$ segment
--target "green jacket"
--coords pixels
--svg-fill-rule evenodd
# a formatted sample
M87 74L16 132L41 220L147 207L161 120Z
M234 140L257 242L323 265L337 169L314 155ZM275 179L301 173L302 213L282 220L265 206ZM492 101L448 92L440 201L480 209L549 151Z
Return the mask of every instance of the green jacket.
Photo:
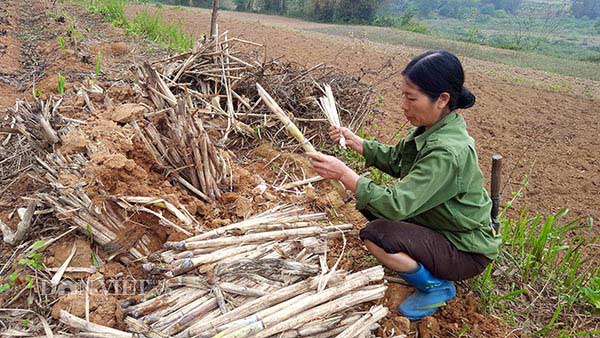
M375 141L364 141L363 152L367 167L374 166L390 175L401 179L393 185L386 187L377 185L370 179L363 177L358 180L356 192L356 209L366 209L376 216L388 220L407 220L426 226L441 233L461 251L479 253L493 259L497 257L502 240L499 235L495 235L491 225L491 200L483 186L483 176L479 167L473 139L468 135L464 118L460 115L453 112L443 118L428 130L422 127L412 129L406 137L396 146L388 146Z

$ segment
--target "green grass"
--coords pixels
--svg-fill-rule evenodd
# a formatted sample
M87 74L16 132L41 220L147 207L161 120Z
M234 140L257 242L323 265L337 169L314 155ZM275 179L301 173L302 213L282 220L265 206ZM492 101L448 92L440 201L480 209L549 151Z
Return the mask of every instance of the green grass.
M158 11L153 14L147 11L142 11L136 15L132 23L130 24L129 31L137 34L141 34L158 43L173 50L184 51L191 49L193 46L195 40L186 34L181 24L173 24L165 22L162 17L162 13Z
M58 37L58 42L61 49L61 50L65 50L66 48L66 46L64 38L61 36Z
M105 21L111 23L117 27L125 28L128 27L128 21L125 15L124 9L127 2L126 0L79 0L78 2L88 5L88 11L102 15Z
M63 75L59 74L58 73L57 84L57 91L58 95L63 95L65 90L66 79Z
M534 336L567 336L586 333L585 328L579 328L573 314L578 313L592 314L598 311L600 299L600 270L592 260L597 258L586 256L585 252L594 242L587 239L582 230L592 226L583 219L565 220L569 210L563 209L557 213L546 217L539 215L530 216L524 209L517 219L501 219L501 230L504 241L501 254L486 270L483 274L472 281L473 288L480 294L487 311L503 318L506 322L528 328Z
M123 0L74 0L78 3L87 6L88 11L102 15L106 22L110 22L117 27L124 28L129 34L143 36L159 44L172 50L180 52L188 50L192 48L195 40L185 32L182 25L164 22L160 8L154 12L144 11L137 13L131 23L127 18L125 14L125 6L130 2Z
M95 78L98 79L101 73L102 57L101 51L100 53L99 51L96 58L95 71Z

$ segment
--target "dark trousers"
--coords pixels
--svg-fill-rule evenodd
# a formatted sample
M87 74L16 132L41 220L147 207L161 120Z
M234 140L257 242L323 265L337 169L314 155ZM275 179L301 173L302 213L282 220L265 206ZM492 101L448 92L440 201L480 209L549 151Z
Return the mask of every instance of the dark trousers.
M371 221L360 232L360 239L368 240L380 247L388 254L404 253L420 263L434 275L443 279L457 281L471 278L483 272L491 260L484 255L460 251L440 233L424 226L402 221L389 221L376 218L366 210L363 214Z

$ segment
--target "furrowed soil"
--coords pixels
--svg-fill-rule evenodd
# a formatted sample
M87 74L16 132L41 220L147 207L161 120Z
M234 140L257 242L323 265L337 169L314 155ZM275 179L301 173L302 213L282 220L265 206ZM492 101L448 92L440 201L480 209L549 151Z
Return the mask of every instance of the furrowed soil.
M471 134L477 141L481 167L488 179L491 154L500 152L505 158L505 185L502 196L505 201L517 190L524 175L531 173L529 187L516 208L527 205L530 210L547 214L568 206L575 216L598 216L597 206L600 189L599 142L596 137L600 99L600 83L505 67L465 58L467 84L477 96L478 102L474 108L465 112ZM26 0L0 3L0 118L4 118L2 110L13 105L18 97L32 101L34 92L43 97L56 93L59 73L67 78L67 88L77 88L86 79L94 77L97 56L102 55L101 83L113 83L108 91L111 103L116 106L123 102L141 102L126 84L133 80L127 70L137 61L162 58L166 53L152 44L130 36L77 6L52 7L45 1ZM203 218L209 228L227 224L264 210L273 202L309 202L322 210L335 210L338 220L352 223L359 230L366 221L350 204L346 204L320 184L315 189L307 188L305 196L255 195L252 190L263 180L273 183L280 173L270 169L270 163L311 174L309 165L301 155L280 152L265 144L253 150L236 169L235 191L224 195L221 208L211 209L151 170L150 156L141 145L131 141L133 134L129 127L115 121L130 116L121 116L112 109L98 112L93 118L78 115L83 103L72 100L63 105L62 113L67 117L89 119L88 125L68 135L60 150L66 154L81 151L91 144L105 150L93 158L85 173L87 180L98 179L110 194L159 195L170 201L180 201L191 213ZM266 57L281 58L309 67L322 63L334 66L339 73L347 73L373 85L381 96L380 114L374 115L366 133L388 143L397 140L407 122L401 112L398 92L401 81L399 73L412 56L420 50L306 31L324 26L278 17L228 12L219 15L220 30L265 45ZM395 309L413 289L391 282L386 297L380 302L391 308L390 315L381 322L386 331L416 337L441 337L456 336L468 326L468 337L500 337L515 336L508 327L495 317L484 315L476 296L460 284L458 297L434 316L416 324L395 315ZM108 256L83 236L72 233L49 247L43 263L50 268L60 266L74 245L78 248L72 266L88 267L93 264L92 256L104 260ZM14 210L25 202L19 199L35 189L35 182L19 179L0 191L0 218L12 228L15 224ZM90 298L90 321L124 329L118 297ZM207 33L210 17L206 10L175 10L164 7L163 18L182 23L186 30L197 38ZM343 269L358 270L375 264L358 238L349 238L340 264ZM156 247L178 235L159 226L156 218L132 219L133 237L143 224ZM101 267L89 278L106 279L127 275L142 276L139 266L111 262ZM79 317L84 317L84 298L66 295L58 300L47 313L56 317L61 308ZM342 249L341 243L334 241L329 264L333 265ZM569 83L568 90L556 91L542 89L557 83ZM45 225L42 235L65 227L55 222ZM12 250L2 243L0 249L3 257L9 257ZM141 9L153 7L132 6L127 9L129 17ZM64 174L60 181L67 186L72 178ZM59 47L59 36L66 41L65 48ZM81 276L76 273L66 274L73 279ZM18 301L10 306L27 307ZM592 99L582 94L591 90ZM525 77L529 82L514 81ZM0 298L0 308L6 302Z

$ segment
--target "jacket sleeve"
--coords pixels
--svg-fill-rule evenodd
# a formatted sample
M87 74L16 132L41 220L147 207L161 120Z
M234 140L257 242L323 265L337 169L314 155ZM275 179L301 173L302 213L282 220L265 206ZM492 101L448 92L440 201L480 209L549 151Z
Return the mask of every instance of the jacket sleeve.
M406 176L394 185L388 186L378 186L372 180L362 177L358 180L356 192L357 209L366 209L370 211L376 216L390 220L403 220L413 217L449 200L459 192L458 167L456 157L453 153L445 149L434 149L420 159Z
M395 146L391 146L382 144L375 140L365 140L363 144L363 156L365 159L365 167L367 168L373 166L394 177L400 177L400 168L396 164L400 162L401 156L401 149L403 142L401 142Z

